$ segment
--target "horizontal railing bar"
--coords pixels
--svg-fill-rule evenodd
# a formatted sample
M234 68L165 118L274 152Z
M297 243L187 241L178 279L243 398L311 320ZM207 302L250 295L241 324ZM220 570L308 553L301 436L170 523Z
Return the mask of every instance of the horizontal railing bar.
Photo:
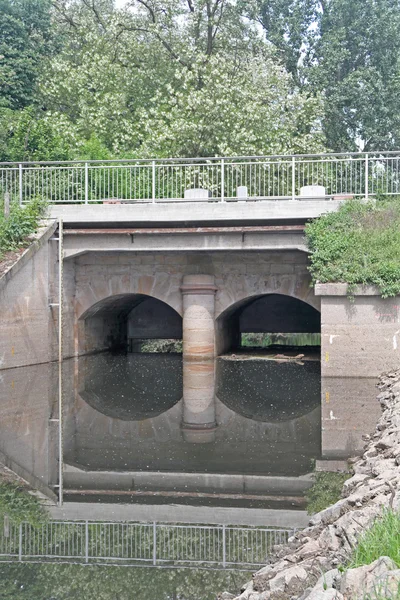
M168 163L175 162L180 164L185 161L191 163L198 161L208 161L215 162L223 160L249 160L294 158L331 157L355 157L364 158L368 155L371 159L376 156L388 155L389 156L400 155L400 150L387 151L356 152L342 152L312 153L308 154L256 155L245 156L241 155L226 157L227 156L182 158L177 157L165 158L133 159L127 159L87 160L83 159L60 161L12 161L0 162L0 169L2 165L57 165L86 164L133 163L150 163L154 162L158 163L163 162Z

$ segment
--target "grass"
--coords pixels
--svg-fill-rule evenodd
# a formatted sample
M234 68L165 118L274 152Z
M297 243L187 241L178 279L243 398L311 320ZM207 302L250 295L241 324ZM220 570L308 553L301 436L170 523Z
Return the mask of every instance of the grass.
M355 568L364 565L370 564L382 556L387 556L395 562L398 568L400 568L400 513L389 510L385 510L381 517L377 518L372 525L360 538L351 558L348 568Z
M321 472L315 473L315 480L313 486L306 492L307 508L308 514L314 514L337 502L341 497L342 488L344 483L351 475L347 473Z
M44 522L47 518L47 513L36 496L31 495L23 485L10 481L4 481L0 480L0 523L6 514L12 522L16 524L26 521L32 525L37 526Z
M31 201L28 205L20 207L18 203L12 202L10 206L10 215L6 218L4 214L4 202L0 200L0 261L7 252L16 250L25 246L28 240L29 236L36 232L38 227L39 222L46 212L47 205L42 199L36 199Z
M380 290L383 297L391 297L400 293L400 196L365 204L358 200L346 201L337 212L325 215L308 224L306 228L306 237L311 253L310 257L311 265L310 270L314 283L342 282L350 285L349 291L350 295L356 285L376 285Z

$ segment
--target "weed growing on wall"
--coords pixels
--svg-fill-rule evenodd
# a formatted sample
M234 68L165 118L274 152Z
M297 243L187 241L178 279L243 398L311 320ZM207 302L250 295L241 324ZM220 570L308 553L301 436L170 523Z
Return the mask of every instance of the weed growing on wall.
M5 253L9 251L16 250L26 244L27 238L37 230L40 219L44 216L47 206L46 202L40 199L34 199L28 205L20 207L17 202L12 202L10 206L10 212L7 219L4 214L4 205L0 201L0 260Z
M313 486L306 492L307 508L308 514L314 514L322 510L335 503L340 499L343 486L344 483L351 475L347 473L319 472L315 474L315 478Z
M0 521L1 523L6 515L14 524L18 524L24 521L29 522L31 525L36 526L43 522L46 518L46 513L38 498L28 493L27 489L17 483L0 480Z
M358 200L346 201L337 212L324 215L306 226L306 236L310 252L310 270L314 283L344 282L348 283L350 292L357 285L376 285L384 298L400 294L400 198L396 197L389 200L382 200L376 203L370 202L365 204Z

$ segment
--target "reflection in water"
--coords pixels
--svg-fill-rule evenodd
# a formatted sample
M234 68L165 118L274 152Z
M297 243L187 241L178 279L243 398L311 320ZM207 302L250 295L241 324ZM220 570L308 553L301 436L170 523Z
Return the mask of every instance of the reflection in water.
M321 378L319 361L306 361L302 364L291 361L282 362L270 360L245 360L219 360L217 364L217 395L221 401L234 411L248 418L266 422L280 422L289 421L307 414L320 405Z
M311 460L321 455L325 458L347 457L362 448L361 434L373 430L380 410L376 397L375 381L371 379L325 379L322 383L322 450L321 445L321 411L318 393L318 362L301 365L268 361L230 361L223 359L217 360L217 377L214 381L213 363L183 364L183 386L181 355L140 355L124 357L104 354L64 362L64 457L66 463L86 470L160 472L297 476L309 472ZM57 483L58 414L57 410L58 366L50 364L0 371L0 458L31 480L31 484L49 494Z
M90 356L89 363L99 361L99 369L82 369L89 359L78 359L78 391L71 386L65 397L69 405L69 416L66 420L65 457L67 462L92 470L105 469L149 471L299 475L309 472L311 459L320 455L320 413L319 398L304 398L300 388L304 381L303 366L296 364L286 376L287 391L295 388L306 408L300 406L294 419L288 419L285 399L281 397L281 409L286 418L281 422L270 422L270 396L263 402L262 397L263 379L282 366L268 361L248 361L235 362L228 379L224 373L224 383L231 389L239 388L243 396L233 397L228 406L215 396L215 362L185 362L183 366L183 391L178 389L176 370L171 370L165 356L154 354L148 364L153 371L153 380L160 382L164 405L172 407L151 418L144 418L145 398L149 407L153 404L154 386L141 388L141 394L129 397L129 411L138 418L127 422L125 398L116 399L120 390L126 395L127 388L138 386L129 379L135 371L120 367L125 357L108 355ZM120 381L109 388L101 383L101 371L105 364L114 372L128 374L128 381ZM258 419L247 418L241 414L243 405L247 402L253 407ZM97 392L97 404L87 403L87 392L95 388ZM262 387L258 391L258 405L254 403L254 384L246 387L247 381L256 382ZM216 381L221 395L226 398L225 387ZM293 393L288 395L290 411L294 404ZM180 364L182 356L174 356L174 365ZM145 380L151 382L149 370ZM65 377L65 388L71 378ZM93 372L100 380L92 380ZM183 395L183 402L175 402ZM149 357L138 355L144 361ZM157 390L156 400L161 396Z
M182 398L182 360L180 355L167 353L163 354L138 354L116 355L105 353L79 359L79 367L80 375L84 380L84 388L81 392L81 397L93 408L103 414L113 418L130 421L137 421L147 419L163 413L174 406Z
M123 568L100 566L85 566L62 564L58 565L46 564L0 565L0 597L16 600L69 600L73 597L83 597L87 600L110 600L134 598L136 600L215 600L218 592L225 589L238 593L242 583L250 578L250 573L242 571L231 572L184 569Z

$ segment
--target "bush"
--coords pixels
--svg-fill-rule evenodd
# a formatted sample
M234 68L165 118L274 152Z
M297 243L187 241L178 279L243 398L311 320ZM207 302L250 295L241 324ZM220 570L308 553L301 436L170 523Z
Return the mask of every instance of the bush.
M388 200L383 200L377 203L370 202L365 204L356 199L343 204L337 212L322 216L306 226L306 235L311 254L310 259L311 265L310 270L314 283L342 282L350 284L349 293L357 285L376 285L380 290L383 298L400 294L400 198L395 197Z
M306 492L307 508L308 514L314 514L322 510L335 503L340 499L343 486L344 483L351 475L347 473L319 472L315 474L315 480L313 486Z
M44 215L48 206L42 199L36 199L31 201L28 205L20 207L16 202L11 203L10 209L10 213L7 219L4 216L4 205L0 202L0 260L5 252L15 250L22 246L26 243L28 236L36 232L40 220Z

